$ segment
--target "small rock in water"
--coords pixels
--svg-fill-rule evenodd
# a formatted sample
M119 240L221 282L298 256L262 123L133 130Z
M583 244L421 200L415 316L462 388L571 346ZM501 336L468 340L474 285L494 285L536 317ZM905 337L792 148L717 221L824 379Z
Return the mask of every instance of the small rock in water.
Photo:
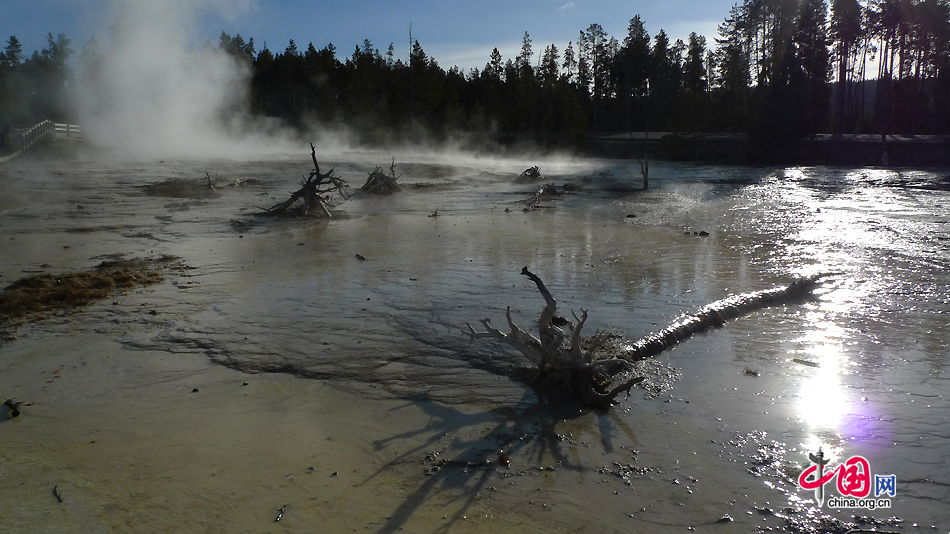
M358 260L362 261L366 261L366 257L358 253L354 255Z
M732 517L728 514L725 514L715 522L720 523L727 523L732 522L734 521Z

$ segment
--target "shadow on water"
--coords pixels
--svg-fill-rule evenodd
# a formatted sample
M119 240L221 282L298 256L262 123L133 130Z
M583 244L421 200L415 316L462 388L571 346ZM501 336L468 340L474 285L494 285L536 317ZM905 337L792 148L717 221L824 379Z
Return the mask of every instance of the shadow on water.
M429 425L374 442L376 451L383 450L391 443L421 435L430 435L427 440L382 466L361 484L366 484L386 471L424 455L425 482L412 492L377 531L381 534L400 531L411 520L417 511L427 506L443 492L452 495L447 506L455 503L455 510L435 532L450 532L457 523L466 519L484 491L497 492L490 482L525 475L530 471L564 471L578 473L596 473L599 467L589 465L577 455L563 450L564 443L574 444L572 436L557 431L557 424L578 421L589 414L596 414L596 429L585 423L581 423L583 429L598 435L604 453L614 452L614 435L618 430L636 444L637 440L632 429L613 411L601 412L564 399L544 399L538 404L530 391L518 404L470 414L464 413L455 407L433 402L414 402L394 409L418 406L430 416ZM447 437L463 432L467 429L474 433L470 438ZM478 428L486 424L490 426L486 432ZM524 467L513 467L521 462Z

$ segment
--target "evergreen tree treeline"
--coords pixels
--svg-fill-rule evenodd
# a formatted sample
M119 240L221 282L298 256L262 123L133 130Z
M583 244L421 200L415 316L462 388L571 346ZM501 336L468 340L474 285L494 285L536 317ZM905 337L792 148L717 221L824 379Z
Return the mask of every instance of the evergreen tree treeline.
M620 40L607 34L599 24L591 24L561 51L553 44L537 48L526 31L517 57L505 60L496 47L483 68L464 73L456 67L445 70L413 40L409 58L396 58L392 43L383 54L367 39L346 57L330 43L318 50L311 42L303 51L292 39L283 51L256 50L253 40L222 33L216 47L244 61L251 68L251 110L303 126L309 121L342 122L367 136L419 126L438 135L458 130L532 136L539 139L570 141L595 131L747 132L755 150L768 151L819 132L934 134L950 134L950 0L829 0L751 0L744 0L731 8L712 43L693 32L686 41L672 41L663 30L651 37L639 15L630 20L627 32ZM0 119L23 123L42 118L65 119L69 112L64 103L76 83L66 63L72 51L67 37L49 35L47 47L27 58L17 38L11 36L0 56ZM83 51L82 57L91 56L98 46L93 40Z

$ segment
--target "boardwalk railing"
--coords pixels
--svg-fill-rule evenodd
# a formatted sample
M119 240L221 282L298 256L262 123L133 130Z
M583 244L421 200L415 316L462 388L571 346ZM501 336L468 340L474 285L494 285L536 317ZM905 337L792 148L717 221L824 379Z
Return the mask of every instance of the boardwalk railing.
M52 121L46 120L24 131L14 134L13 145L17 147L22 151L29 150L39 143L52 139L55 134L55 127Z
M77 138L82 138L82 129L80 125L59 123L54 123L56 137Z
M80 125L59 123L54 123L48 119L30 128L23 130L16 130L10 131L3 135L4 146L0 146L0 163L14 158L26 151L30 150L40 143L49 142L57 138L63 138L82 139L82 129ZM13 152L8 151L12 148Z

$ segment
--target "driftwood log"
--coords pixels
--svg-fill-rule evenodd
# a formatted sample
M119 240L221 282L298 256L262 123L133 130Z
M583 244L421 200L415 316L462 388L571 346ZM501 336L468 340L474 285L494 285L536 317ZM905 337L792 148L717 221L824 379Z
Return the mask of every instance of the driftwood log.
M388 195L392 194L401 190L400 186L397 182L398 178L395 173L395 160L394 157L390 168L390 172L388 175L383 172L381 167L377 166L375 170L369 174L366 182L361 188L362 191L370 193Z
M536 383L556 394L574 397L586 404L602 409L609 408L620 393L626 392L645 378L636 376L634 362L658 355L698 333L723 325L728 321L765 307L806 299L818 284L819 276L799 280L786 287L733 296L710 304L693 314L684 316L668 327L632 343L611 343L612 349L606 357L596 354L615 335L601 332L586 338L580 334L588 317L585 309L579 318L572 312L575 323L557 315L557 303L540 278L525 267L521 273L534 282L546 302L538 322L539 337L535 337L515 324L512 319L510 305L505 312L510 331L506 333L492 327L488 318L480 321L486 331L478 332L469 323L463 333L472 341L483 338L494 339L515 348L537 367Z
M347 190L349 186L339 177L334 174L334 168L326 173L321 173L315 154L315 146L311 143L311 155L314 168L310 173L301 183L301 188L292 193L289 199L265 210L262 214L267 215L283 214L297 212L299 216L332 217L330 210L330 195L336 192L345 202L349 197Z
M819 284L823 274L799 279L787 286L732 296L710 303L693 314L685 315L664 329L649 335L629 345L623 356L626 360L637 361L656 356L695 335L716 327L724 326L726 322L730 321L763 308L803 301L811 296L813 291Z

